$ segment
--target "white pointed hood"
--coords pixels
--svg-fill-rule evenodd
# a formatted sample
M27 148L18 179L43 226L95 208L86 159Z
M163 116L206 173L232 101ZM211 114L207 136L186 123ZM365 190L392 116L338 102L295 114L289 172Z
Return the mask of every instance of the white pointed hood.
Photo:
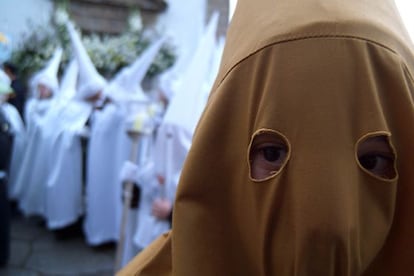
M85 99L94 95L98 92L103 90L107 83L105 79L98 73L81 41L81 40L72 23L68 22L66 25L68 30L73 50L78 62L79 69L78 90L77 97Z
M141 86L141 83L144 78L154 59L158 53L165 40L164 36L151 44L132 64L127 67L123 68L115 77L110 83L108 88L105 90L105 94L114 100L120 102L120 101L133 100L146 102L149 101L147 95L145 95L143 90Z
M53 55L44 68L42 69L33 76L30 82L30 87L34 97L38 96L37 86L40 84L47 86L52 92L54 97L59 89L59 84L57 75L58 75L59 66L60 64L63 52L61 48L59 47L55 49L55 50Z
M414 19L412 15L413 5L413 1L400 0L396 0L395 2L397 6L400 15L402 19L403 23L407 30L411 39L411 42L414 43Z
M212 60L216 49L216 33L218 22L218 14L216 11L211 17L194 55L184 76L180 88L171 100L163 120L159 128L154 151L156 173L164 176L169 179L177 175L180 171L191 144L193 133L200 117L205 107L210 89L205 89L205 84L209 79L209 75L213 64Z
M172 43L176 48L176 60L172 68L171 68L160 76L159 86L165 97L169 99L175 94L182 81L182 76L188 67L202 35L205 26L206 10L206 0L195 0L187 1L185 5L182 4L182 0L170 0L167 12L159 19L163 21L158 23L165 25L164 32L172 39ZM191 23L188 22L188 18L191 18Z
M173 98L167 109L163 122L179 125L191 133L193 132L195 127L204 108L208 95L204 95L200 92L203 84L208 80L212 57L216 46L216 33L218 22L218 14L216 11L211 17L204 34L195 53L183 79L183 81L179 91Z
M228 21L230 23L235 10L237 5L237 0L229 0Z
M76 92L76 88L78 73L78 65L77 61L74 57L70 62L66 69L64 74L61 80L61 83L59 97L60 98L64 100L69 100L73 98L75 96Z

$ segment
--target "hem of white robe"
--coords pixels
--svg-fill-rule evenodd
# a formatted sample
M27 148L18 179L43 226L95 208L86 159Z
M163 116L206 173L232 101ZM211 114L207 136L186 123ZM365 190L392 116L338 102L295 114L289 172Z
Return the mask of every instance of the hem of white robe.
M74 223L79 219L80 215L79 215L70 219L58 220L56 220L48 221L47 225L49 230L54 230L58 229L63 228L70 225Z
M99 246L99 245L111 242L117 242L119 239L119 237L111 237L109 238L96 238L92 239L86 238L86 241L88 245L93 246Z
M35 216L39 216L44 217L44 211L34 210L33 209L35 208L27 208L24 203L20 202L18 205L18 208L22 214L26 217Z

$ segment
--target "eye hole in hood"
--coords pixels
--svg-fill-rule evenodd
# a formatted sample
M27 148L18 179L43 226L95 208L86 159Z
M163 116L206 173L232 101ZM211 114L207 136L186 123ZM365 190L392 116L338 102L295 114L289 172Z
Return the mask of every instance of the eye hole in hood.
M396 168L396 154L394 149L390 141L390 133L384 133L380 132L378 133L374 133L368 134L359 139L356 146L357 161L362 170L375 177L381 180L394 180L398 174Z
M253 134L249 147L249 152L248 156L250 171L250 178L254 181L264 181L278 174L286 164L290 156L290 148L287 138L277 131L266 129L261 129Z

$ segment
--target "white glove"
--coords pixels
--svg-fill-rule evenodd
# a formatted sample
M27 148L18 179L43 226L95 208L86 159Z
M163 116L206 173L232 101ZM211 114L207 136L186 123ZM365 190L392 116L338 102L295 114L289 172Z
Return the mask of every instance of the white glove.
M90 138L90 128L86 126L85 126L80 129L76 131L76 134L81 137L86 139Z
M121 170L120 177L121 182L125 182L127 181L132 182L136 182L138 169L138 166L134 163L130 161L125 161Z

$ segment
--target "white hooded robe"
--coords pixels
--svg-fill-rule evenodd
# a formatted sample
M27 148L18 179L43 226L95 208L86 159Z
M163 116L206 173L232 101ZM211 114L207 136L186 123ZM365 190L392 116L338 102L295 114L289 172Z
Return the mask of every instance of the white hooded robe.
M159 220L151 214L152 204L155 198L165 198L173 203L175 197L175 193L182 167L190 146L195 127L207 101L209 89L205 89L211 73L216 44L215 39L218 20L218 13L214 13L207 26L191 61L183 76L183 82L171 100L163 120L158 130L153 152L152 164L147 164L138 174L137 182L141 188L141 200L138 211L137 228L134 237L135 244L141 249L145 248L155 239L170 228L170 223L165 220ZM166 182L162 185L158 183L157 175L163 176Z
M131 139L127 136L126 121L128 114L128 101L132 99L142 103L144 108L149 104L149 100L142 90L140 84L157 53L162 45L164 39L160 39L152 45L131 65L123 69L110 83L105 91L111 102L106 104L104 108L94 112L91 124L91 132L88 150L86 195L86 215L84 223L84 230L88 245L98 245L106 242L118 240L119 235L122 207L122 187L119 176L124 161L129 159L131 148Z

